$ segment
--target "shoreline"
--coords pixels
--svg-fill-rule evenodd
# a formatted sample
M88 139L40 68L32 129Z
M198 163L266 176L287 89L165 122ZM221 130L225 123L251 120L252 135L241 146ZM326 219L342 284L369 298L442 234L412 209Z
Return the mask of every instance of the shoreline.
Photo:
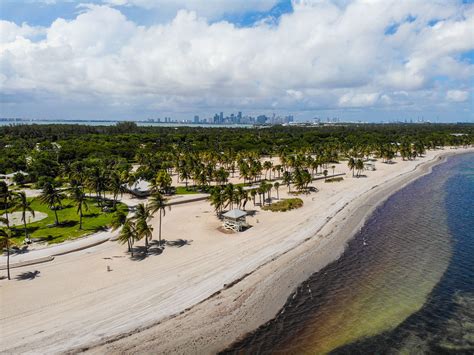
M420 161L413 169L378 183L369 190L355 197L338 209L334 215L329 217L313 236L302 241L294 247L267 261L210 296L178 314L165 318L154 324L92 344L86 348L82 347L73 350L86 350L91 353L118 352L142 352L158 350L163 353L215 353L224 350L275 317L298 286L313 274L339 258L345 250L348 243L364 225L375 209L385 202L389 197L413 181L424 175L429 174L434 166L444 162L449 156L474 152L472 148L463 150L437 152L429 161Z

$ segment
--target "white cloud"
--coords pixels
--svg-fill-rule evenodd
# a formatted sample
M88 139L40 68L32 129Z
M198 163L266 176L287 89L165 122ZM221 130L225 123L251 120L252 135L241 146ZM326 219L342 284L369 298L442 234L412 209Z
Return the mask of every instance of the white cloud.
M134 6L144 8L149 10L156 9L158 15L169 14L174 14L179 10L195 11L201 16L209 19L213 19L228 13L232 13L236 14L251 11L267 11L277 4L278 0L196 0L103 0L103 4L108 4L112 6Z
M294 3L294 12L283 15L277 25L267 25L264 21L248 28L240 28L224 21L210 22L203 17L216 3L220 12L253 6L272 7L275 1L250 2L164 1L159 4L174 4L183 7L169 23L141 26L127 19L120 11L121 7L89 5L73 20L56 19L48 28L38 28L0 21L0 63L1 73L0 90L11 95L27 95L37 97L37 92L47 93L55 100L67 100L105 107L117 106L136 107L146 112L167 111L202 111L226 108L301 110L402 105L417 106L422 109L442 100L460 102L465 94L452 88L467 87L474 74L474 65L458 59L461 53L474 49L473 29L474 9L449 1L426 2L374 1L299 1ZM133 4L146 7L154 5L148 0L111 0L117 5ZM393 23L401 23L396 33L386 37L385 29ZM435 85L440 75L448 78L447 84ZM443 19L432 28L427 24L432 18ZM405 21L411 15L415 21ZM427 96L427 90L436 93ZM197 13L188 9L199 8Z
M462 102L467 101L469 97L469 93L468 91L458 90L449 90L446 95L446 97L449 101L456 102Z
M349 93L342 96L339 100L339 106L344 107L369 107L374 105L378 100L380 96L378 93L374 93L356 94Z

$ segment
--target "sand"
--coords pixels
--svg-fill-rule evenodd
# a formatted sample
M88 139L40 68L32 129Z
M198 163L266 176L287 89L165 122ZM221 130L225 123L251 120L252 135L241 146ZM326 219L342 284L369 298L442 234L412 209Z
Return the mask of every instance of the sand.
M36 222L44 219L48 217L46 213L35 211L35 215L33 216L31 212L27 211L25 214L25 216L27 224ZM13 212L8 214L9 222L10 226L18 226L23 225L22 217L22 213L21 211L19 212ZM4 223L0 222L0 227L4 227ZM1 217L5 218L5 214L1 215L0 216Z
M314 182L319 191L303 197L304 208L284 213L260 212L247 220L254 226L241 234L223 234L217 229L220 225L210 205L204 201L174 206L163 219L163 237L168 240L182 240L181 247L167 246L161 255L153 255L141 261L130 261L124 246L110 241L89 249L58 257L52 262L12 270L13 279L26 272L38 271L35 279L16 281L0 280L0 351L52 353L87 349L93 353L116 352L213 353L225 348L248 332L274 317L299 283L341 255L347 243L375 207L389 195L413 179L427 172L440 156L464 151L447 149L443 151L429 151L425 157L412 161L396 160L396 164L376 163L377 170L362 178L352 178L345 163L337 165L336 173L347 172L346 180L336 183ZM158 221L154 220L154 238L158 236ZM286 197L286 187L280 187L280 197ZM249 201L247 209L254 208Z

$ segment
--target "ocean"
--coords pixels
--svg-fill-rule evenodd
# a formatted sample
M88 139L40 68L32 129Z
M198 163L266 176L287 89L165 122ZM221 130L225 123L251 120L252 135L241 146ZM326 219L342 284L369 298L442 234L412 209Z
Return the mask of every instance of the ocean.
M318 354L322 353L343 354L474 354L474 153L449 157L446 162L434 167L432 172L416 180L394 194L375 210L364 226L349 243L342 257L315 274L298 287L275 318L228 349L223 353L260 354L274 353L293 354Z

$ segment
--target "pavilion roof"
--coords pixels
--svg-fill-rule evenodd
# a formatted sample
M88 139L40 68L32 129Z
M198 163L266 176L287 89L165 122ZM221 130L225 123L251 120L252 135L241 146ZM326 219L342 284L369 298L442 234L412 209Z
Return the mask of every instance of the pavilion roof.
M247 215L247 213L246 212L239 209L233 209L223 214L223 216L228 218L237 219Z

